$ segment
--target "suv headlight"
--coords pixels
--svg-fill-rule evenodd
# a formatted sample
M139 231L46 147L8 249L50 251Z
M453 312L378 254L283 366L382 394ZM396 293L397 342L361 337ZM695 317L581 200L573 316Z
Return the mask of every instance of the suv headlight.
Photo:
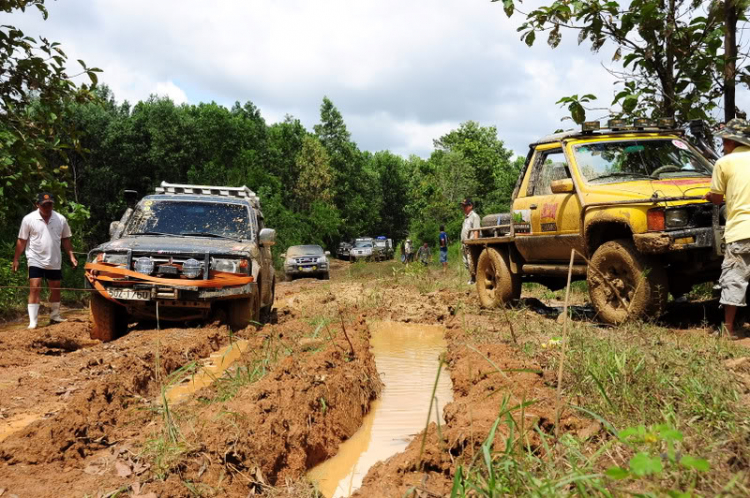
M127 254L119 253L104 253L103 262L116 265L123 266L127 266L128 258Z
M135 271L144 274L149 275L153 272L154 268L154 264L150 257L141 257L136 260L134 267Z
M211 268L215 271L225 272L232 273L240 273L240 260L230 259L216 258L212 258L211 263Z
M674 228L683 227L688 225L690 218L689 213L687 209L672 209L666 211L665 216L665 223L667 227Z
M200 262L193 258L190 258L183 263L182 272L183 275L188 278L197 278L201 273L201 266Z

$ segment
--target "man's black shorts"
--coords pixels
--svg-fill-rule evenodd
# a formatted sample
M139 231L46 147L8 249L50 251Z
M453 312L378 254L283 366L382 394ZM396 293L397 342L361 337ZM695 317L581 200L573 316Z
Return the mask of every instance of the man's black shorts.
M62 272L60 269L56 270L39 268L40 267L30 266L28 269L29 275L29 279L39 278L43 278L49 281L58 281L62 280Z

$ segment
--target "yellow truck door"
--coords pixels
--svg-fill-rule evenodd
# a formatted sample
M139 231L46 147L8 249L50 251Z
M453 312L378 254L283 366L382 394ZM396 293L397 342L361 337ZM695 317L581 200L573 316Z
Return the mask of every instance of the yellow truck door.
M524 184L513 206L516 240L516 245L525 260L532 262L540 262L565 261L569 259L571 247L581 249L580 230L580 203L575 192L552 193L552 181L571 179L570 169L562 149L558 144L551 145L538 147L533 158L528 180Z

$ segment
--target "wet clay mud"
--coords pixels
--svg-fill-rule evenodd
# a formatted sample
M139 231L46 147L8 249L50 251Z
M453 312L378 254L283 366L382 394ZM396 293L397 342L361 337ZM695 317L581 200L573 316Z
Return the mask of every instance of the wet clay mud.
M312 470L307 477L318 483L321 493L328 498L348 496L359 487L369 468L376 463L404 450L415 435L425 429L431 396L438 370L440 356L445 350L444 328L440 326L394 322L378 322L369 325L372 334L371 349L384 387L380 398L372 404L370 413L365 417L362 427L348 440L340 446L337 454ZM430 414L430 422L435 422L437 412L443 424L443 406L452 400L452 387L449 374L443 366L435 394L437 401Z
M227 346L211 354L210 357L202 361L202 365L199 371L190 376L180 383L169 387L165 392L164 396L168 404L174 404L185 400L191 395L195 393L199 390L210 385L222 375L249 347L249 340L239 340L231 343Z

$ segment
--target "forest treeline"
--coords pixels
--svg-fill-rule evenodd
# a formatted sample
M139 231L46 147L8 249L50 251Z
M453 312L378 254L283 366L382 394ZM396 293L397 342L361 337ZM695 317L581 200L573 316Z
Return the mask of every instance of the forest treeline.
M427 159L414 156L404 158L388 151L372 152L360 150L348 130L342 115L329 98L322 98L319 123L309 130L293 115L269 125L253 102L237 103L230 109L214 103L176 105L170 98L154 96L137 104L119 103L106 85L92 89L93 98L68 104L60 117L59 129L72 131L69 141L78 147L46 158L43 174L35 175L5 191L6 209L1 212L4 242L13 242L21 218L33 208L34 193L41 189L52 189L61 201L56 207L71 219L80 251L108 239L109 222L120 218L125 208L123 190L134 189L142 196L152 192L161 181L213 185L248 186L260 195L267 226L277 229L277 254L290 245L315 242L333 251L339 241L361 235L384 235L400 241L409 234L417 240L436 243L439 225L444 223L455 240L458 235L463 216L458 204L466 195L474 198L481 213L506 209L523 159L514 159L498 137L496 128L468 121L434 141L434 150Z

